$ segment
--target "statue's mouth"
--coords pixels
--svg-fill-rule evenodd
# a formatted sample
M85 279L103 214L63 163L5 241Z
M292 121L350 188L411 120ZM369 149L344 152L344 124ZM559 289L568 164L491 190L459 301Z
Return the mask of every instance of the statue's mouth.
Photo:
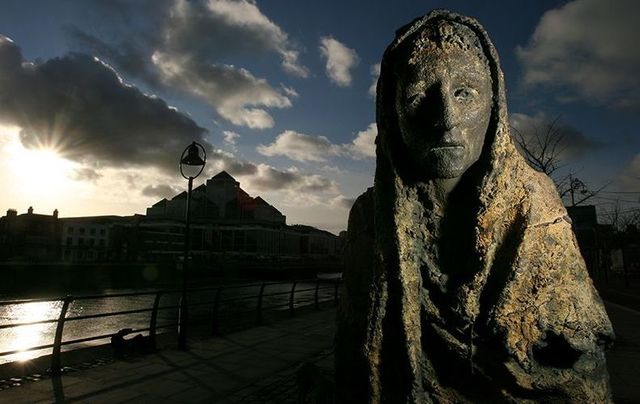
M464 149L464 145L460 143L446 142L448 143L442 143L437 145L432 148L432 150L439 150L458 149Z

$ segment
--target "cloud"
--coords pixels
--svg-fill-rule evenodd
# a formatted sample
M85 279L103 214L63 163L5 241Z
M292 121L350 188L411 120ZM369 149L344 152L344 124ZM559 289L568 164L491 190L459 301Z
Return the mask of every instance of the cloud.
M640 154L637 154L625 168L621 172L616 181L621 185L621 189L625 191L637 192L640 188Z
M169 185L163 184L157 185L149 185L142 189L141 193L144 196L156 198L170 198L176 195L179 191L179 190Z
M248 184L248 189L252 189L258 191L279 191L327 193L337 193L337 183L322 176L315 174L306 174L293 167L287 170L281 170L266 164L257 164L249 161L245 161L235 158L233 154L217 149L209 153L208 164L208 175L213 175L222 170L224 170L235 176L243 177L243 181Z
M350 70L358 64L359 60L357 53L340 42L331 37L322 37L320 41L320 51L321 55L326 61L326 72L328 77L339 86L344 87L350 86L352 81L351 71Z
M340 147L331 143L325 136L313 136L300 133L291 130L287 130L278 135L273 143L267 146L261 145L257 146L257 151L266 156L285 156L293 160L303 162L313 161L314 162L324 162L328 156L335 156L341 153Z
M128 33L120 36L128 38L118 43L109 43L75 27L67 31L77 44L98 54L115 64L125 72L142 79L156 88L177 90L196 97L212 106L221 117L236 125L259 129L274 127L274 121L267 108L287 108L291 106L291 99L298 95L291 87L274 88L264 79L255 76L245 68L219 62L233 58L247 58L259 53L275 53L281 57L283 69L298 76L308 77L308 70L298 62L299 51L295 49L285 32L261 12L254 1L246 0L229 1L225 0L196 1L176 0L147 4L148 26L153 27L153 31ZM137 6L131 5L131 11Z
M201 60L209 60L214 57L242 54L253 54L257 52L274 52L281 57L283 70L301 77L308 77L308 70L298 62L299 54L284 31L264 14L253 0L220 0L196 1L176 0L172 5L164 32L165 48L180 53L187 53Z
M224 142L225 142L233 146L237 145L236 144L237 138L238 140L241 136L237 133L232 131L223 131Z
M352 198L348 198L343 195L339 195L334 198L330 200L329 204L332 206L344 209L351 209L352 206L356 199Z
M264 108L256 108L255 106L282 108L290 107L291 103L289 98L272 88L265 80L256 78L247 70L230 65L219 65L203 63L188 56L159 52L155 52L152 57L154 63L161 73L162 81L169 86L196 96L216 108L219 115L236 125L257 129L271 128L274 124L273 118Z
M317 136L309 135L289 130L283 132L277 136L274 142L269 145L258 145L257 150L260 154L271 157L279 156L283 156L295 161L304 162L325 162L328 158L337 156L350 157L356 159L375 157L375 138L377 134L377 128L375 123L371 123L367 129L359 132L351 143L345 144L333 144L329 139L324 136Z
M517 133L523 136L525 141L534 149L539 148L538 141L544 139L549 130L553 131L552 138L558 139L557 157L560 162L581 157L588 152L603 147L603 144L586 136L578 130L572 126L556 122L543 113L539 113L534 116L518 113L514 113L510 115L510 124Z
M143 93L135 87L125 83L115 70L100 60L83 54L75 53L41 62L33 63L24 60L19 47L8 38L0 35L0 121L21 127L20 140L26 148L44 147L54 149L65 158L87 164L91 167L119 166L154 167L169 173L175 171L176 157L185 146L195 139L206 144L206 131L186 115L169 106L160 98ZM91 179L91 174L85 170L85 179Z
M637 17L640 13L640 3L634 0L620 0L609 2L603 2L599 0L577 0L568 3L559 8L548 11L543 15L527 45L516 50L524 70L523 83L527 86L550 86L564 90L560 97L566 100L578 98L593 104L603 104L618 108L640 109L640 79L637 73L640 69L640 50L629 42L640 37L640 26L637 22Z
M95 169L87 167L82 167L74 170L71 176L74 180L81 181L95 182L100 179L103 175Z
M295 191L319 193L338 193L337 182L316 174L303 174L295 170L290 170L286 171L278 170L271 166L264 164L259 164L257 167L257 173L248 179L250 186L254 189L261 191L285 189L291 191Z
M371 123L366 129L357 133L356 137L351 144L347 145L346 146L353 158L359 159L371 157L375 157L376 153L376 148L375 141L377 134L377 127L376 123Z
M378 80L380 75L381 67L381 65L382 64L378 63L373 65L372 64L370 72L373 79L372 83L369 88L368 92L370 96L374 98L376 97L377 85Z

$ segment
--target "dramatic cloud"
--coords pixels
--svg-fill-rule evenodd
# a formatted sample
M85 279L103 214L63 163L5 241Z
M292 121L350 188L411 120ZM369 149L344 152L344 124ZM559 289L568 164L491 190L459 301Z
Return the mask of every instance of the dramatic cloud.
M345 87L351 85L352 80L351 69L357 65L359 61L358 55L354 50L347 47L342 43L331 37L322 37L320 41L320 49L321 55L326 61L326 72L328 77L339 86Z
M381 64L379 63L371 66L371 70L370 71L373 78L372 84L370 86L368 92L370 96L374 98L376 97L377 85L378 80L380 75L381 68Z
M376 153L376 148L375 141L377 134L377 127L376 123L371 123L368 128L357 133L356 137L351 144L345 147L351 152L352 157L359 159L370 157L375 157Z
M267 146L263 145L258 146L257 151L266 156L285 156L293 160L303 162L311 161L318 162L324 162L328 156L335 156L341 154L341 147L332 144L325 136L313 136L304 134L289 130L287 130L276 137L275 142Z
M261 12L254 1L246 0L231 1L225 0L196 1L177 0L170 2L164 1L147 8L156 12L151 13L149 25L155 31L122 35L129 39L120 43L108 43L77 28L68 30L73 39L84 48L95 52L115 64L125 72L143 79L152 86L175 89L198 98L212 106L220 116L236 125L259 129L269 128L274 125L273 119L265 108L286 108L291 106L291 99L297 96L295 90L288 87L274 88L266 80L256 77L246 69L219 62L223 59L250 57L258 53L275 53L280 56L285 70L301 77L309 75L307 69L298 63L298 52L291 44L286 33Z
M524 84L531 86L544 85L563 88L566 92L560 97L566 99L579 98L594 104L604 104L620 108L640 108L640 79L637 73L640 69L640 49L631 42L640 37L640 25L637 21L637 17L640 13L640 2L633 0L619 0L608 2L597 0L577 0L568 3L557 9L550 10L544 14L527 46L518 48L517 52L524 69Z
M305 162L325 162L328 158L337 156L350 157L356 159L375 157L375 138L377 134L377 128L375 123L371 123L368 128L358 133L352 143L339 145L331 143L329 139L323 136L316 136L299 133L294 131L288 130L278 135L273 143L269 145L259 145L256 150L263 155L272 157L277 156L283 156L296 161Z
M150 185L145 187L141 192L143 196L151 197L156 198L167 198L169 199L179 193L179 190L169 185L163 184L157 185Z
M564 161L580 157L590 151L604 146L603 144L587 137L575 128L549 118L546 114L540 113L534 116L530 116L525 114L515 113L510 115L510 123L513 128L515 133L522 136L527 143L534 149L539 148L543 144L547 133L551 132L551 142L558 141L556 150L558 161Z
M43 62L31 63L24 60L19 47L8 38L0 35L0 121L21 127L21 143L28 148L49 148L57 151L68 159L87 164L91 167L151 166L167 171L175 171L175 159L185 145L196 139L206 144L205 131L186 115L169 106L161 99L143 93L136 88L125 83L112 68L99 60L82 54L75 53ZM91 180L94 175L86 171L83 176Z

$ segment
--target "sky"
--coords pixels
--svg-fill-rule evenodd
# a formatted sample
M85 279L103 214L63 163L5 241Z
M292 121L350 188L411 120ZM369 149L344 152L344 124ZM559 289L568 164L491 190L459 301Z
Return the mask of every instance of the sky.
M176 166L182 150L196 139L208 149L206 170L196 184L226 169L251 196L260 195L286 215L288 224L308 224L336 233L345 229L349 209L355 198L373 184L375 165L375 88L380 60L396 29L435 8L445 8L477 18L488 32L498 51L506 81L511 124L524 135L548 128L552 121L563 136L560 175L572 172L592 189L604 189L588 201L604 212L620 200L625 209L637 209L640 196L640 140L636 132L640 122L640 48L633 42L640 38L640 2L629 0L602 1L596 0L517 2L509 1L372 1L146 0L3 0L0 9L0 210L15 208L21 213L32 205L37 213L49 213L57 208L61 217L110 214L123 215L142 213L160 198L173 196L187 187Z

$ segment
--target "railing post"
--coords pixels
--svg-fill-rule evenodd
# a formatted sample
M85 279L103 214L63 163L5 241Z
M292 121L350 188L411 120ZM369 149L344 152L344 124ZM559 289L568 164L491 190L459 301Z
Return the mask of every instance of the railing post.
M295 315L294 306L294 300L295 290L297 282L294 281L290 292L289 305L289 312L290 316L294 316Z
M264 291L267 283L263 283L261 286L259 294L256 308L257 322L258 325L262 325L263 321L262 313L263 299Z
M318 310L320 309L319 302L319 292L320 280L316 278L315 293L314 297L315 301L315 309Z
M61 373L61 357L60 359L61 348L64 326L66 316L70 303L75 299L71 296L68 296L64 299L57 324L54 340L54 344L52 353L52 357L51 368L50 370L51 374L57 375Z
M150 321L149 339L151 347L155 350L156 348L157 319L158 313L158 309L161 297L164 292L158 292L155 297L152 310Z
M214 301L212 320L212 336L220 335L219 312L220 299L223 288L220 287L216 289L216 293Z
M338 303L338 297L339 281L336 280L335 282L334 293L334 303L337 307Z

